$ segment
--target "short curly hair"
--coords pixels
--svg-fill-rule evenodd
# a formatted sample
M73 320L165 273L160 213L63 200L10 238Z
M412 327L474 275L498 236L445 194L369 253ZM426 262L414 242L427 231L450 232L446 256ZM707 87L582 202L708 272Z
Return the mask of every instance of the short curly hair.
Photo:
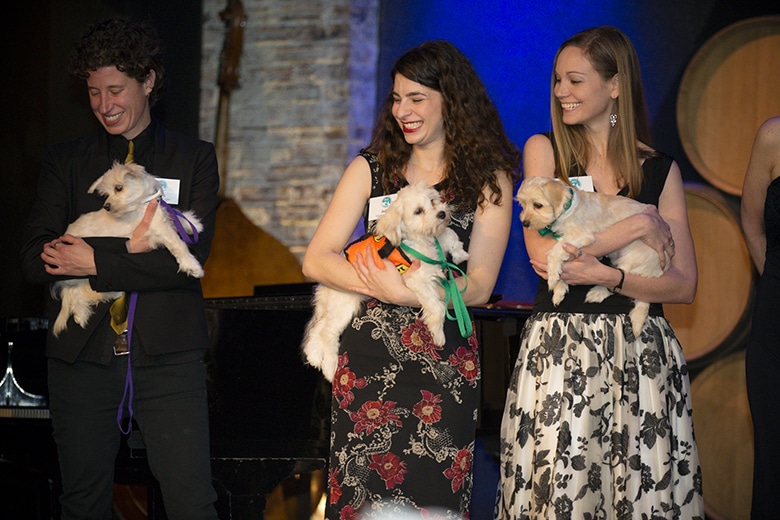
M90 25L74 46L70 60L70 73L80 79L87 79L91 72L103 67L114 66L120 71L141 83L146 79L151 70L155 70L155 84L149 96L150 105L153 106L162 96L165 86L165 74L163 62L163 46L153 25L143 22L135 22L123 17L115 17L101 20Z

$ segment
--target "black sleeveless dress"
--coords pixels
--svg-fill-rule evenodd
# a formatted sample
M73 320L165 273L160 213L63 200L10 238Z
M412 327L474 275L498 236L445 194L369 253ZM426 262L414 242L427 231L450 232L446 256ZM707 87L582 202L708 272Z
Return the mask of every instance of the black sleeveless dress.
M369 300L342 335L337 369L332 387L331 442L329 473L329 497L326 517L331 520L343 520L355 518L387 518L406 513L444 518L462 518L469 512L472 485L472 466L481 375L476 337L462 338L457 322L448 320L445 325L446 346L436 347L419 315L419 309ZM455 230L467 251L474 218L473 211L454 212L450 227ZM382 195L379 164L374 156L361 152L372 167L372 197ZM396 186L390 192L398 191L402 186Z
M780 396L776 382L780 369L780 273L780 178L775 178L768 187L765 201L764 218L766 237L766 258L763 272L757 284L755 304L753 312L751 333L746 352L746 373L748 397L754 429L754 463L751 519L768 519L777 517L777 485L780 481Z
M586 303L585 296L592 286L573 286L558 308L553 305L546 281L541 278L531 317L526 322L520 338L520 349L508 391L501 429L499 485L495 515L497 519L613 519L620 520L652 518L703 520L702 475L693 433L691 400L688 373L681 347L668 321L663 316L662 305L654 304L640 337L635 339L628 314L633 305L630 299L616 293L600 303ZM644 184L637 201L657 205L673 160L661 154L643 162Z

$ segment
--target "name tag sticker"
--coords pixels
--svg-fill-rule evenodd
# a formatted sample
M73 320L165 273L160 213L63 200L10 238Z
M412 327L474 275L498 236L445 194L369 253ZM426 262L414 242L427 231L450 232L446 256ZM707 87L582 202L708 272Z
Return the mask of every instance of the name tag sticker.
M573 186L583 191L594 192L593 180L591 176L577 176L575 177L570 177L569 180L572 185Z
M180 183L181 183L180 179L158 178L157 179L161 186L163 193L163 200L169 204L176 205L179 201Z
M383 195L369 199L368 218L369 222L375 221L378 217L384 213L397 196L397 194L392 194L388 195Z

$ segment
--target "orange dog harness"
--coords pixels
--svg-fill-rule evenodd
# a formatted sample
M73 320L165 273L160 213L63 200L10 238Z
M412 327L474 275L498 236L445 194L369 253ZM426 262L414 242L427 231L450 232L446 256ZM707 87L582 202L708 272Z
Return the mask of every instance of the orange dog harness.
M412 260L401 250L388 241L386 237L382 235L374 235L369 233L349 244L345 249L344 253L346 257L351 263L355 263L358 255L363 255L368 247L377 267L384 268L384 264L382 260L386 259L392 262L400 274L405 273L411 265Z

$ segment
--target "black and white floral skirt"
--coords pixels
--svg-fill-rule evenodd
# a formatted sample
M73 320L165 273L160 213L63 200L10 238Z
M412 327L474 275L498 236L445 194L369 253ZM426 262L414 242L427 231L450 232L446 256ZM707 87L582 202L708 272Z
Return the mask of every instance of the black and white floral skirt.
M627 315L536 313L526 321L506 403L501 429L500 478L496 508L496 519L619 519L704 519L701 474L694 434L688 370L678 341L667 319L649 316L640 338L635 341Z

